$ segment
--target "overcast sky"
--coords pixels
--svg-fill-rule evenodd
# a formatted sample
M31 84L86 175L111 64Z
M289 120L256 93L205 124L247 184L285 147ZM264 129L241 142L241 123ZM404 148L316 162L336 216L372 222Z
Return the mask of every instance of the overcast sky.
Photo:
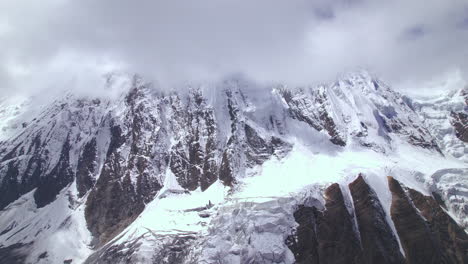
M140 1L118 0L0 0L0 94L37 91L62 87L91 91L95 90L95 79L103 73L113 70L141 73L166 85L191 80L213 80L234 73L242 73L259 82L280 81L296 84L320 82L334 79L339 73L358 68L367 68L390 83L412 82L416 83L433 79L456 70L465 80L468 73L468 0L387 0L383 1L349 0L202 0Z

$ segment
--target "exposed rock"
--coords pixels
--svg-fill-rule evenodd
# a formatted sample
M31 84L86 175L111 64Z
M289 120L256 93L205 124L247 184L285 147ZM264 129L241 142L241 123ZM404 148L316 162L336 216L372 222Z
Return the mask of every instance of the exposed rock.
M132 221L142 210L141 205L139 208L135 206L133 185L123 186L119 179L124 176L124 172L120 162L120 156L117 151L119 147L123 145L124 141L120 127L114 126L111 130L111 138L106 161L102 170L101 175L96 184L96 188L93 189L88 197L86 205L85 215L89 230L98 238L97 242L100 244L107 242L114 234L122 229Z
M2 209L10 203L18 198L23 194L32 190L39 184L39 180L43 172L45 166L45 162L41 155L41 145L40 136L38 135L32 140L31 144L28 148L28 152L31 157L25 164L19 160L21 155L25 154L20 145L18 145L5 155L2 160L7 168L6 167L6 172L1 181L0 192L0 209ZM26 166L25 170L23 166Z
M219 178L224 184L228 186L232 186L235 182L235 177L240 167L241 158L240 156L242 152L241 145L240 133L242 128L238 128L244 123L239 120L240 119L240 115L237 103L235 100L234 92L230 90L226 90L227 102L227 106L230 119L231 123L231 135L227 141L226 147L223 153L221 162L220 167Z
M246 124L244 127L244 131L245 133L247 146L249 147L249 151L246 151L246 157L251 167L255 164L261 164L267 160L273 153L273 148L262 138L258 134L252 127Z
M174 264L185 263L187 260L188 253L190 250L191 243L195 240L195 237L190 235L176 235L172 240L172 241L166 244L158 251L156 251L152 258L153 264Z
M85 145L78 161L77 168L76 176L77 188L80 198L89 190L93 187L95 183L95 179L94 177L98 170L97 165L98 165L97 160L97 150L96 139L94 138Z
M90 194L87 200L85 214L89 229L97 239L97 245L105 243L121 231L127 226L141 213L144 208L144 204L161 188L157 181L148 179L148 175L146 171L148 165L144 159L139 158L150 155L148 148L136 148L136 144L140 139L142 131L139 129L145 124L139 124L132 121L130 133L131 137L127 134L123 134L121 127L117 125L112 126L111 131L111 138L105 162L100 176ZM121 148L128 147L130 142L134 142L130 146L132 151L126 163L125 158L121 153ZM133 184L131 177L136 177L136 185Z
M330 141L335 144L341 146L346 146L346 138L338 128L335 122L331 116L329 112L330 112L330 108L325 104L329 103L325 90L325 87L320 87L315 93L315 104L320 106L318 108L319 118L322 122L323 127L331 137Z
M333 184L325 190L325 210L319 217L317 234L319 245L319 263L357 263L355 264L362 263L362 251L360 247L360 242L356 233L353 227L353 221L345 205L343 196L339 184Z
M289 90L283 89L281 92L282 96L288 105L291 117L299 120L305 122L315 129L319 131L325 130L330 137L330 141L336 145L345 146L346 144L346 139L336 126L335 122L329 113L330 109L326 106L330 103L325 91L326 88L322 86L316 91L311 91L311 99L306 95L306 91L302 89L293 92Z
M450 121L455 130L455 134L457 138L458 138L464 142L468 143L468 115L462 112L456 112L452 111L450 115L451 115L451 121Z
M38 257L38 260L42 259L47 258L48 254L46 250L45 252L41 253Z
M6 166L7 167L5 175L3 176L2 183L0 187L0 209L4 209L10 203L18 198L24 191L23 189L30 189L32 186L25 187L21 186L17 179L19 172L18 166L16 165L14 161L10 161Z
M392 194L391 215L393 221L405 253L406 263L447 263L442 257L441 248L431 233L430 227L429 226L413 206L411 201L409 200L399 182L392 177L388 177L389 188Z
M295 220L299 224L293 236L288 238L286 242L295 256L297 263L362 263L362 252L358 238L353 227L352 219L345 205L342 193L338 184L333 184L325 190L325 211L320 211L315 207L308 207L301 205L294 214Z
M296 221L299 225L292 236L288 237L286 243L293 253L295 257L296 263L300 264L304 263L319 263L318 246L317 236L316 231L316 217L320 212L314 207L309 207L300 205L294 213L294 217Z
M135 192L133 185L129 184L130 179L127 176L122 182L109 178L110 173L103 172L97 183L97 190L90 193L87 201L85 214L89 229L98 239L95 245L102 245L111 239L126 227L141 213L144 208L144 204L140 201L135 200ZM110 182L104 182L106 178ZM101 184L101 179L103 179Z
M25 263L28 253L28 246L30 245L18 244L14 244L7 247L1 247L0 245L0 263L11 264L21 264Z
M153 109L148 107L145 100L151 100L146 94L148 88L135 80L134 87L127 96L125 103L128 114L123 121L113 119L109 121L111 125L111 137L106 157L101 174L87 200L85 215L88 227L96 239L96 245L101 245L111 239L132 222L143 210L146 205L161 187L157 179L150 172L150 166L155 166L148 161L151 156L155 155L153 151L157 146L154 141L160 136L157 128L160 123L153 114ZM123 153L129 152L128 156Z
M239 109L245 98L241 91L226 90L227 100L227 106L231 122L231 135L228 140L222 158L219 173L219 178L226 186L232 186L235 182L235 175L243 175L245 168L250 168L262 164L273 156L280 158L284 157L292 148L292 145L277 137L272 136L268 138L263 136L256 128L245 121L246 118Z
M465 105L467 105L468 107L468 86L466 86L460 91L460 95L464 98Z
M373 189L366 183L363 177L359 174L358 178L349 185L354 204L354 207L360 234L361 241L363 252L363 263L404 263L404 259L400 251L397 240L392 230L387 222L385 212Z
M429 196L426 196L410 188L408 192L415 206L419 211L421 215L428 223L433 236L442 254L442 259L440 263L468 263L468 236L464 230L442 209L434 198Z
M37 186L34 196L35 201L38 207L43 207L48 204L54 201L57 194L65 187L74 180L72 169L71 169L70 165L70 144L67 138L62 148L58 163L56 165L49 174L44 177L40 177Z
M223 153L221 165L220 167L219 178L226 186L231 186L235 183L235 179L233 171L233 166L231 165L230 158L228 158L232 155L230 150L227 150Z
M188 94L187 99L187 106L183 105L178 95L170 95L169 102L173 115L170 121L175 138L178 142L172 147L170 159L170 166L180 185L184 188L192 191L200 187L205 191L211 184L217 180L218 166L216 159L218 153L217 144L217 130L215 116L213 108L206 103L206 100L199 89L191 89Z

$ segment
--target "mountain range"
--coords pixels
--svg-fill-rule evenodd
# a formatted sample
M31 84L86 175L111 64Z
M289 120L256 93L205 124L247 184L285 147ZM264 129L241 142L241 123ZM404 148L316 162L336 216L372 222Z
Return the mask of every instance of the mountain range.
M113 97L80 96L69 91L46 103L38 104L35 98L4 98L0 103L0 263L468 263L468 87L463 87L431 98L412 98L396 91L380 79L365 71L346 73L333 83L298 87L282 83L260 85L244 77L234 76L217 82L188 85L183 89L163 89L137 75L113 74L106 75L105 89L121 86L129 88Z

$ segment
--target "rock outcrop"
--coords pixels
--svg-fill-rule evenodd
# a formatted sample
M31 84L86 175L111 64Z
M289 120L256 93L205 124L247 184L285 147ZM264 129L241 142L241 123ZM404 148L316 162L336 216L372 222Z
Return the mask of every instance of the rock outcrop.
M412 189L408 189L409 196L415 206L419 211L421 216L426 220L432 233L431 234L433 239L437 244L442 256L442 261L437 263L466 263L468 260L468 234L444 211L433 197L426 196Z
M322 212L316 207L309 207L301 205L294 213L294 218L299 225L296 230L294 235L289 238L287 243L294 255L297 263L362 263L362 251L357 233L353 225L353 221L345 205L342 193L338 184L333 184L325 190L325 208Z
M441 207L433 197L424 195L413 189L405 187L393 177L388 177L388 186L392 197L389 220L375 192L361 175L349 185L350 194L353 200L353 213L350 213L344 202L343 195L338 184L332 184L324 191L325 207L300 205L293 214L298 225L293 233L285 242L294 254L297 263L449 263L466 263L468 255L468 236L465 232ZM388 222L392 222L395 228L395 233ZM400 251L400 242L404 255ZM357 228L353 225L357 221Z
M448 263L442 259L441 247L433 237L428 223L423 219L406 194L399 182L392 177L388 177L389 188L392 194L391 215L393 221L405 253L407 263Z
M361 175L349 185L349 187L353 201L363 252L363 263L404 263L404 258L400 251L396 236L389 225L386 214L374 190L369 186Z
M468 143L468 114L461 112L453 112L452 110L451 114L450 114L452 118L451 123L455 130L455 134L457 138L458 138L464 142Z

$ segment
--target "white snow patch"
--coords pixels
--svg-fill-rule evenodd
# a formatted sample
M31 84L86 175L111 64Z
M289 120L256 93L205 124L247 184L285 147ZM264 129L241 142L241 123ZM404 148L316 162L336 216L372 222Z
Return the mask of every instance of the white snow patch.
M217 181L211 185L208 189L203 192L199 189L193 192L181 193L180 192L174 193L169 188L161 190L154 200L148 204L142 214L124 231L126 235L119 239L117 243L136 238L150 230L155 233L174 234L182 232L197 232L204 228L202 224L205 220L199 216L199 212L191 209L201 208L211 204L216 206L224 200L228 190L221 182ZM172 182L174 180L167 180Z

